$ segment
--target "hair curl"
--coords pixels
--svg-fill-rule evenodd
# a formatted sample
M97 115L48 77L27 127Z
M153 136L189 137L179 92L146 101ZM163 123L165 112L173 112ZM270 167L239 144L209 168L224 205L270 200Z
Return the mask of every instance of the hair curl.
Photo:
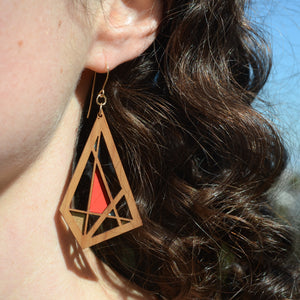
M268 191L281 174L286 162L286 153L280 138L269 122L252 108L251 104L266 81L270 68L270 56L264 40L253 30L245 16L248 1L240 0L164 0L164 15L157 38L153 44L143 55L113 71L106 92L110 101L106 110L112 132L132 188L143 222L143 227L93 247L94 252L109 265L138 285L162 299L274 299L295 298L299 295L297 276L299 270L288 265L293 244L293 234L289 227L278 220L270 206Z

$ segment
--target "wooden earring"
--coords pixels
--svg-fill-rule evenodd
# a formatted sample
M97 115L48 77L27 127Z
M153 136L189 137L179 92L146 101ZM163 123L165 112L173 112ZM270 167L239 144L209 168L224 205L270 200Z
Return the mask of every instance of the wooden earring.
M68 187L60 208L61 213L77 241L82 248L87 248L124 233L143 225L129 184L109 128L103 111L103 107L107 101L104 90L106 84L108 79L109 72L107 72L107 76L103 87L96 97L96 102L99 106L99 112L95 121ZM74 208L74 198L75 194L81 186L89 184L89 190L84 197L86 197L84 207ZM85 175L92 166L92 174L88 183ZM91 99L93 98L93 94L95 83L96 74L95 72L92 88ZM108 158L109 163L103 164L101 156ZM113 176L113 180L106 175L108 173ZM89 117L91 106L90 102L88 117Z

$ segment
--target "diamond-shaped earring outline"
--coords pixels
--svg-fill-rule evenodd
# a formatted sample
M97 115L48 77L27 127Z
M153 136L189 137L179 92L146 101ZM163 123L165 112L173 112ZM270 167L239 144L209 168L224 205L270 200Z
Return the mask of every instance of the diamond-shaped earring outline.
M86 248L136 228L142 226L142 222L129 184L110 131L103 110L100 116L98 114L75 170L61 205L60 210L65 220L76 239L82 248ZM89 158L92 151L95 158L95 162L99 168L100 174L109 197L110 202L107 207L89 231L83 234L73 217L70 210L70 207L79 182ZM115 172L121 187L121 191L112 199L109 188L100 162L97 153L95 153L95 142L100 143L101 134L103 135ZM112 229L104 232L96 236L93 236L98 229L112 210L115 209L117 204L124 196L132 218L130 222ZM118 218L118 224L122 224L122 220ZM89 201L90 203L91 190L89 193ZM87 211L86 214L92 214ZM97 148L99 152L99 144ZM93 181L95 175L93 173Z

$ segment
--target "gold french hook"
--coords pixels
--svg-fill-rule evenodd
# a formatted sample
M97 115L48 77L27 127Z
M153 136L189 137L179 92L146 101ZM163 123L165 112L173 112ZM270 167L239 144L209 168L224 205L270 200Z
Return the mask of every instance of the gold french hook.
M103 106L107 103L107 99L105 95L105 89L109 76L109 68L107 68L106 78L102 87L96 98L96 102L100 107L100 111L101 111ZM97 73L95 71L93 78L92 88L90 100L89 107L87 115L87 118L89 118L92 104L92 101L94 96L94 92L96 77ZM104 99L103 101L99 101L100 99Z
M104 90L108 80L109 76L109 69L107 66L106 78L102 88L100 92L100 94L102 90L104 94Z

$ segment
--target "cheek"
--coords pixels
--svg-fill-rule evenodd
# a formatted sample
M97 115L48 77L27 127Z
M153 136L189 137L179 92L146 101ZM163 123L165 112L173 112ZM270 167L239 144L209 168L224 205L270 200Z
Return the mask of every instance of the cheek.
M0 168L4 169L6 162L23 161L30 160L33 156L37 155L47 142L54 131L67 103L73 95L78 79L83 68L84 56L87 50L82 45L86 44L85 35L71 18L70 13L66 8L66 1L60 0L28 1L17 1L18 5L14 5L14 1L4 4L6 11L0 14L0 74L1 78L0 85L0 126L1 130L0 141ZM4 2L0 0L0 9ZM31 7L28 2L33 2Z

